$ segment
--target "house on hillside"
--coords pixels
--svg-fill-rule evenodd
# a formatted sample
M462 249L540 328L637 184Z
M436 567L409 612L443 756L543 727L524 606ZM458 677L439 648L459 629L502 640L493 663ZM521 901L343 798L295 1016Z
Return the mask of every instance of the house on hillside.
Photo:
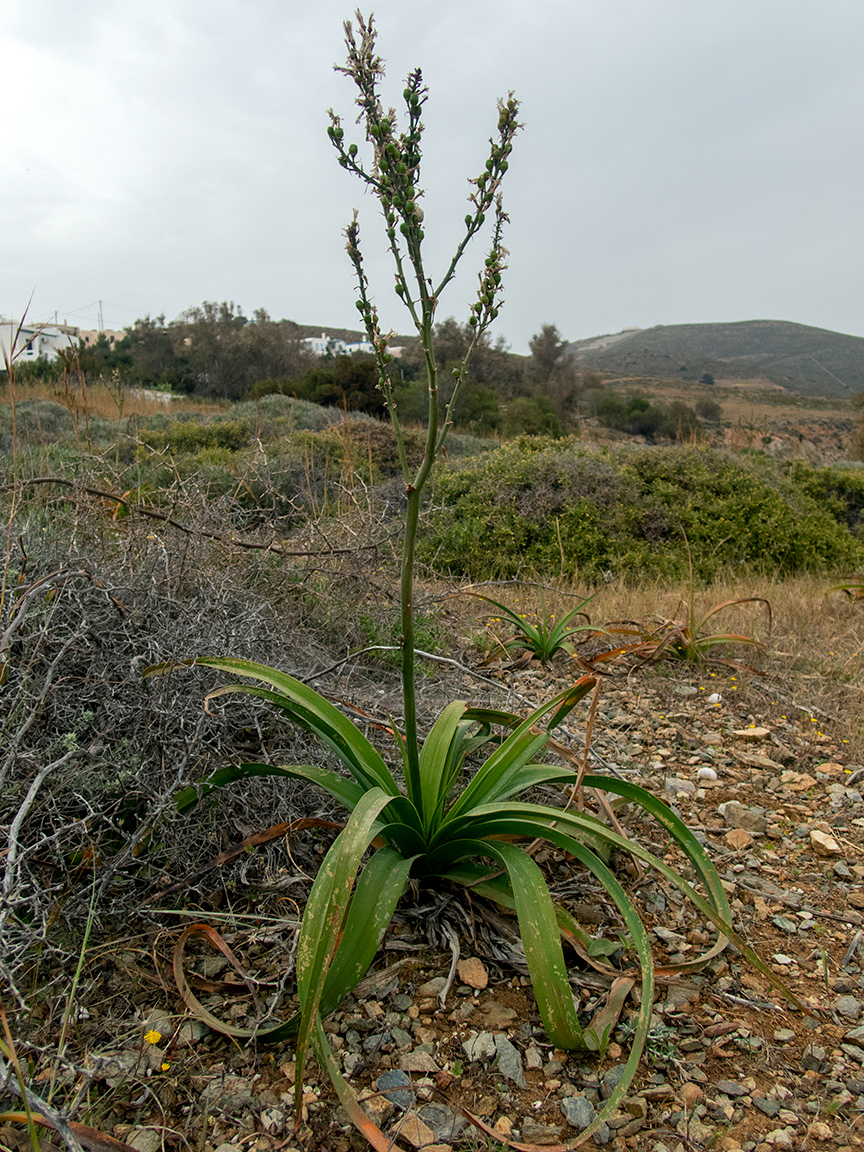
M0 349L4 365L9 358L13 358L17 364L33 362L41 358L50 360L56 358L59 352L74 347L78 338L78 328L54 323L22 323L19 329L19 321L0 317Z
M370 354L374 352L372 344L367 341L363 341L348 343L341 339L327 336L326 332L322 332L320 338L314 337L305 339L302 343L314 354L320 357L328 354L333 356L348 355L357 352Z

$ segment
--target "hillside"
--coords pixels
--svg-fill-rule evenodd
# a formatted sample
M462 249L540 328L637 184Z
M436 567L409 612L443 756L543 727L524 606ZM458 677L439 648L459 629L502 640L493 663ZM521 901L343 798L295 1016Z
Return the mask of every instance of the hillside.
M605 372L670 379L697 380L708 372L718 381L749 380L779 386L793 393L843 398L864 388L864 338L789 322L758 320L728 323L660 325L647 329L635 329L570 343L570 352L578 361Z

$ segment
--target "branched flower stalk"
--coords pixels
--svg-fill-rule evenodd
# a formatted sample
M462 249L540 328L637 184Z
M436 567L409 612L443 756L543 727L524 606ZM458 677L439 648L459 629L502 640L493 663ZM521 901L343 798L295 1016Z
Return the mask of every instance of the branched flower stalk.
M392 359L387 346L394 332L382 333L376 305L371 300L360 245L360 230L356 211L346 230L347 250L357 278L357 306L376 356L379 378L394 431L405 485L407 504L400 573L401 659L405 728L405 763L408 794L412 800L420 796L419 747L416 712L413 586L417 531L423 491L452 423L456 402L473 352L502 306L502 279L507 253L502 241L506 219L500 189L518 129L518 102L512 93L498 103L498 124L483 171L470 182L470 212L464 217L464 233L437 287L427 275L423 259L424 219L420 182L423 124L420 116L428 94L419 68L409 73L403 93L407 118L406 130L399 133L395 109L384 110L377 87L385 68L376 53L374 21L356 12L359 40L350 21L344 22L348 61L335 69L351 78L357 89L358 120L372 149L372 165L364 166L356 143L347 144L341 119L331 108L328 132L341 166L358 177L378 198L386 226L386 236L395 267L394 291L408 310L423 347L428 399L425 453L416 472L409 465L389 372ZM438 369L433 346L433 324L441 294L454 276L467 246L492 212L494 216L492 237L469 318L472 337L462 363L453 370L455 385L443 416L440 411Z

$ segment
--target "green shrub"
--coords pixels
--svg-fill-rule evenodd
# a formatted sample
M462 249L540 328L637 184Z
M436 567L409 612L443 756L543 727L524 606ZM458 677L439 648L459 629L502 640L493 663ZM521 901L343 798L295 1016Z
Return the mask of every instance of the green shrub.
M696 448L658 448L628 445L599 449L568 440L522 440L505 445L492 455L453 463L436 477L436 503L442 510L434 515L423 540L424 558L457 574L478 578L514 576L527 567L548 574L559 572L563 547L567 574L598 578L607 572L634 578L645 576L682 577L688 570L682 527L690 538L697 577L708 580L730 566L785 573L851 566L864 556L864 549L839 519L840 508L820 497L816 481L810 478L810 493L770 462ZM842 482L849 501L857 491L852 477Z
M169 449L174 452L196 453L203 449L225 449L238 452L249 442L251 431L246 421L236 420L215 420L208 422L192 419L177 419L157 428L141 429L138 434L142 443L154 449Z

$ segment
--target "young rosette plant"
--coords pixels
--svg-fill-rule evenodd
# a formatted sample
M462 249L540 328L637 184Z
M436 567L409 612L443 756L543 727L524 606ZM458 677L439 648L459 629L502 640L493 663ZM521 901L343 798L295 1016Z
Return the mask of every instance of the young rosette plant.
M180 808L189 809L213 788L257 776L279 776L319 785L346 809L346 821L319 868L302 918L295 960L300 1012L283 1024L251 1031L221 1022L198 1002L183 973L183 947L193 933L206 934L240 970L226 943L208 926L195 926L182 933L175 954L175 975L187 1004L212 1026L229 1035L261 1041L293 1038L296 1044L296 1123L302 1116L303 1069L310 1043L356 1125L380 1152L394 1146L367 1117L341 1075L321 1022L357 983L372 962L398 902L409 883L464 885L516 912L538 1008L551 1043L570 1050L602 1050L637 973L617 974L607 1007L593 1021L581 1022L571 992L561 939L568 941L584 958L598 955L590 937L552 900L539 867L523 846L544 839L589 869L618 907L638 958L642 998L627 1070L597 1120L576 1142L585 1141L624 1095L636 1069L650 1024L654 973L648 938L634 906L606 859L612 851L627 852L686 894L722 934L706 959L732 939L750 957L750 949L731 931L729 905L717 873L695 838L663 802L633 784L543 762L554 731L596 684L596 677L584 676L522 720L509 713L449 703L421 742L416 712L413 592L415 549L422 493L444 443L472 349L498 314L504 261L501 184L518 127L518 104L512 95L499 103L498 123L483 170L471 183L462 239L438 283L428 275L423 257L425 223L420 203L421 111L427 95L419 69L410 73L404 89L406 128L399 132L395 110L384 111L377 92L384 67L376 54L373 24L358 14L359 40L345 23L348 62L342 70L353 80L370 159L363 163L358 145L346 142L340 119L332 112L329 133L341 166L357 176L379 200L395 271L395 292L411 316L424 350L428 403L425 449L419 467L410 467L388 373L391 359L364 273L356 213L345 235L358 286L358 306L375 353L401 461L406 501L400 584L401 666L404 723L391 764L334 704L292 676L246 659L200 657L180 662L228 672L242 681L217 688L207 700L232 692L265 699L330 749L340 769L308 765L243 764L226 767L179 795ZM432 323L440 295L488 214L493 215L492 236L469 321L475 336L442 414ZM669 866L581 807L584 794L609 793L650 813L685 854L704 896ZM538 785L570 787L569 801L561 807L531 803L524 796ZM146 670L150 676L178 666L170 661ZM468 766L483 748L487 755L471 774Z
M592 625L583 608L595 597L596 592L581 601L576 607L558 619L544 607L541 615L526 613L522 614L484 594L469 593L491 605L510 623L516 627L517 635L497 643L509 654L515 651L528 651L543 663L550 662L558 652L563 651L572 656L574 652L572 639L578 635L586 632L597 633L604 630ZM577 626L571 623L581 616L585 621Z

